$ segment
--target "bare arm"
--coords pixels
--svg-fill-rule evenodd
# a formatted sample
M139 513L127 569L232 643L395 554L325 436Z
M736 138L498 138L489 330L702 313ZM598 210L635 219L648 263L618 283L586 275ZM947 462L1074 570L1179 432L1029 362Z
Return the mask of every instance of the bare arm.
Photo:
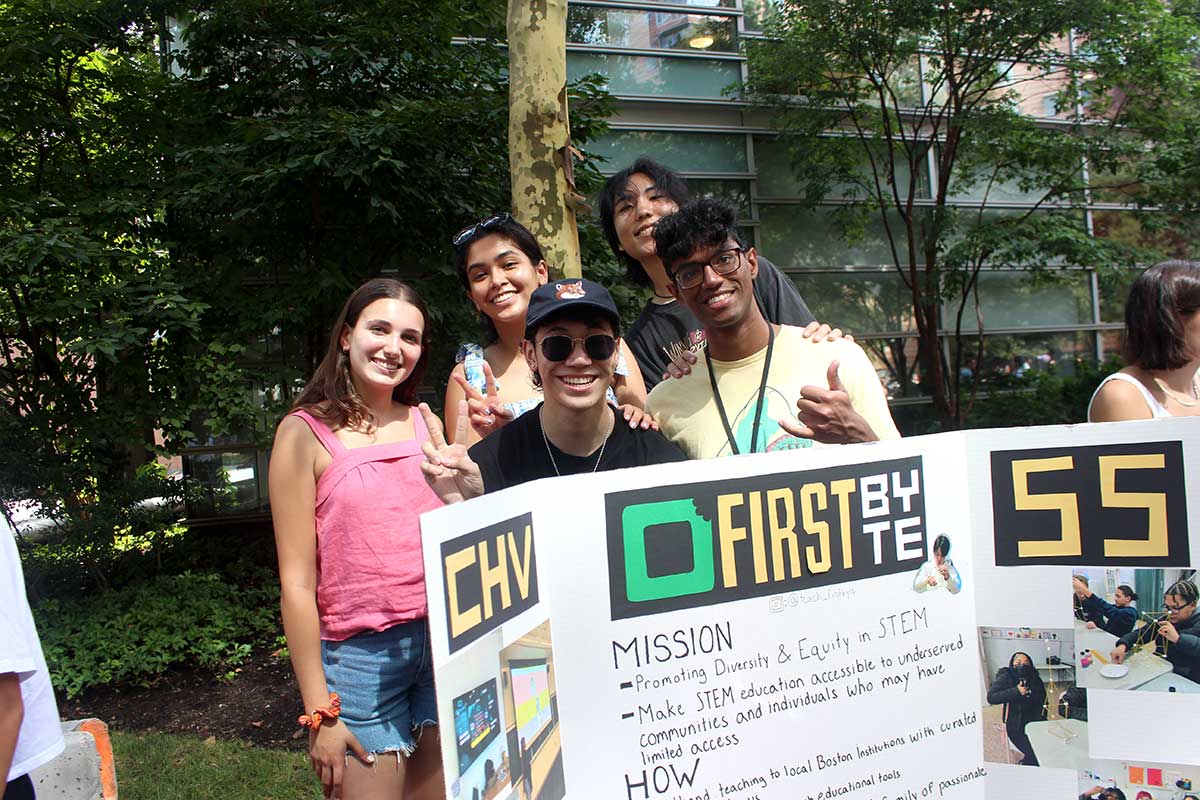
M15 673L5 673L0 676L0 778L7 776L12 764L18 737L24 714L23 702L21 694L19 676Z
M619 412L630 428L637 428L658 430L657 422L645 410L647 394L643 377L636 359L623 340L619 340L622 355L625 361L627 375L616 375L614 381L614 390L619 406Z
M280 573L282 618L292 662L297 678L305 711L328 704L328 695L320 655L320 632L316 598L317 579L315 517L316 490L315 465L321 445L302 420L288 416L280 425L274 444L269 469L269 489Z
M1089 407L1088 416L1090 422L1100 422L1151 419L1153 414L1144 397L1135 386L1121 380L1111 380L1101 388Z
M467 400L467 396L458 378L465 380L465 373L461 361L452 371L446 387L444 406L446 421L446 430L448 437L453 437L455 432L459 429L458 420L460 403ZM481 440L481 436L472 426L468 425L461 445L468 447ZM460 443L451 439L450 444Z
M279 426L273 447L269 470L269 489L280 573L282 619L292 664L300 689L304 714L329 705L330 697L324 674L320 648L320 628L316 594L317 584L315 515L316 493L316 462L323 448L307 425L299 418L288 416ZM310 762L322 783L325 797L339 798L347 749L353 750L365 764L371 759L342 721L327 722L309 733Z
M616 375L614 382L614 392L620 405L631 405L644 409L647 393L643 377L636 359L623 339L619 339L620 352L624 359L627 370L627 375ZM448 418L447 427L452 429L452 423Z

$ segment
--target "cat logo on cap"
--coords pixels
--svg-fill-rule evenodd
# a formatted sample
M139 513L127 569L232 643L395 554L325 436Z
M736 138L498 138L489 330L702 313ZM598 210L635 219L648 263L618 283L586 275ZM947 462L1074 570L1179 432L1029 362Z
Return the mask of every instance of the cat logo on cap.
M583 287L582 281L570 283L556 283L556 298L560 300L573 299L581 299L585 297L586 293Z

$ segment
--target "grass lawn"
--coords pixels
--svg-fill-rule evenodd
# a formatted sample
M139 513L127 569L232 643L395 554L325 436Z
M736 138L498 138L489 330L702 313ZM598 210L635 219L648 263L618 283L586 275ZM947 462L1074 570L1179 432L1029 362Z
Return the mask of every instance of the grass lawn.
M256 748L238 740L206 741L193 736L174 734L141 734L113 732L112 739L119 792L122 800L300 800L321 798L320 786L303 753Z

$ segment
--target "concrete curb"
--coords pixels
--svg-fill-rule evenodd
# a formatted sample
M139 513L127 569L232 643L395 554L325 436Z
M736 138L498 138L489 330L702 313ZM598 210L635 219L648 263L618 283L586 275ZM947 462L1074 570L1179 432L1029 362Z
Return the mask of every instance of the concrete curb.
M114 759L107 726L99 719L70 720L62 723L65 751L55 759L30 774L39 800L117 800L118 796Z

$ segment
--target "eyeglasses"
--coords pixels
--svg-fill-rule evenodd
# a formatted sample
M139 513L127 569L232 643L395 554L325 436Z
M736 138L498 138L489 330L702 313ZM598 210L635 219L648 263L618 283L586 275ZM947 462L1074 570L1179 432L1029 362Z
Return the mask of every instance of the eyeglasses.
M689 289L699 285L703 280L705 267L711 267L717 275L724 276L731 274L740 267L742 250L739 246L718 252L706 263L689 262L681 266L673 273L672 278L678 288L683 289Z
M452 239L452 245L458 246L475 235L478 231L487 230L496 227L512 219L511 213L505 212L504 213L493 215L478 223L466 227L459 231Z
M560 362L566 360L573 353L576 342L583 342L584 351L589 358L594 361L603 361L612 357L616 348L616 339L608 334L593 334L583 338L574 338L564 335L551 335L544 338L540 345L542 354L550 362Z
M1173 606L1169 604L1164 600L1164 607L1167 611L1172 612L1177 612L1181 611L1191 605L1193 605L1193 602L1189 602L1178 606Z

